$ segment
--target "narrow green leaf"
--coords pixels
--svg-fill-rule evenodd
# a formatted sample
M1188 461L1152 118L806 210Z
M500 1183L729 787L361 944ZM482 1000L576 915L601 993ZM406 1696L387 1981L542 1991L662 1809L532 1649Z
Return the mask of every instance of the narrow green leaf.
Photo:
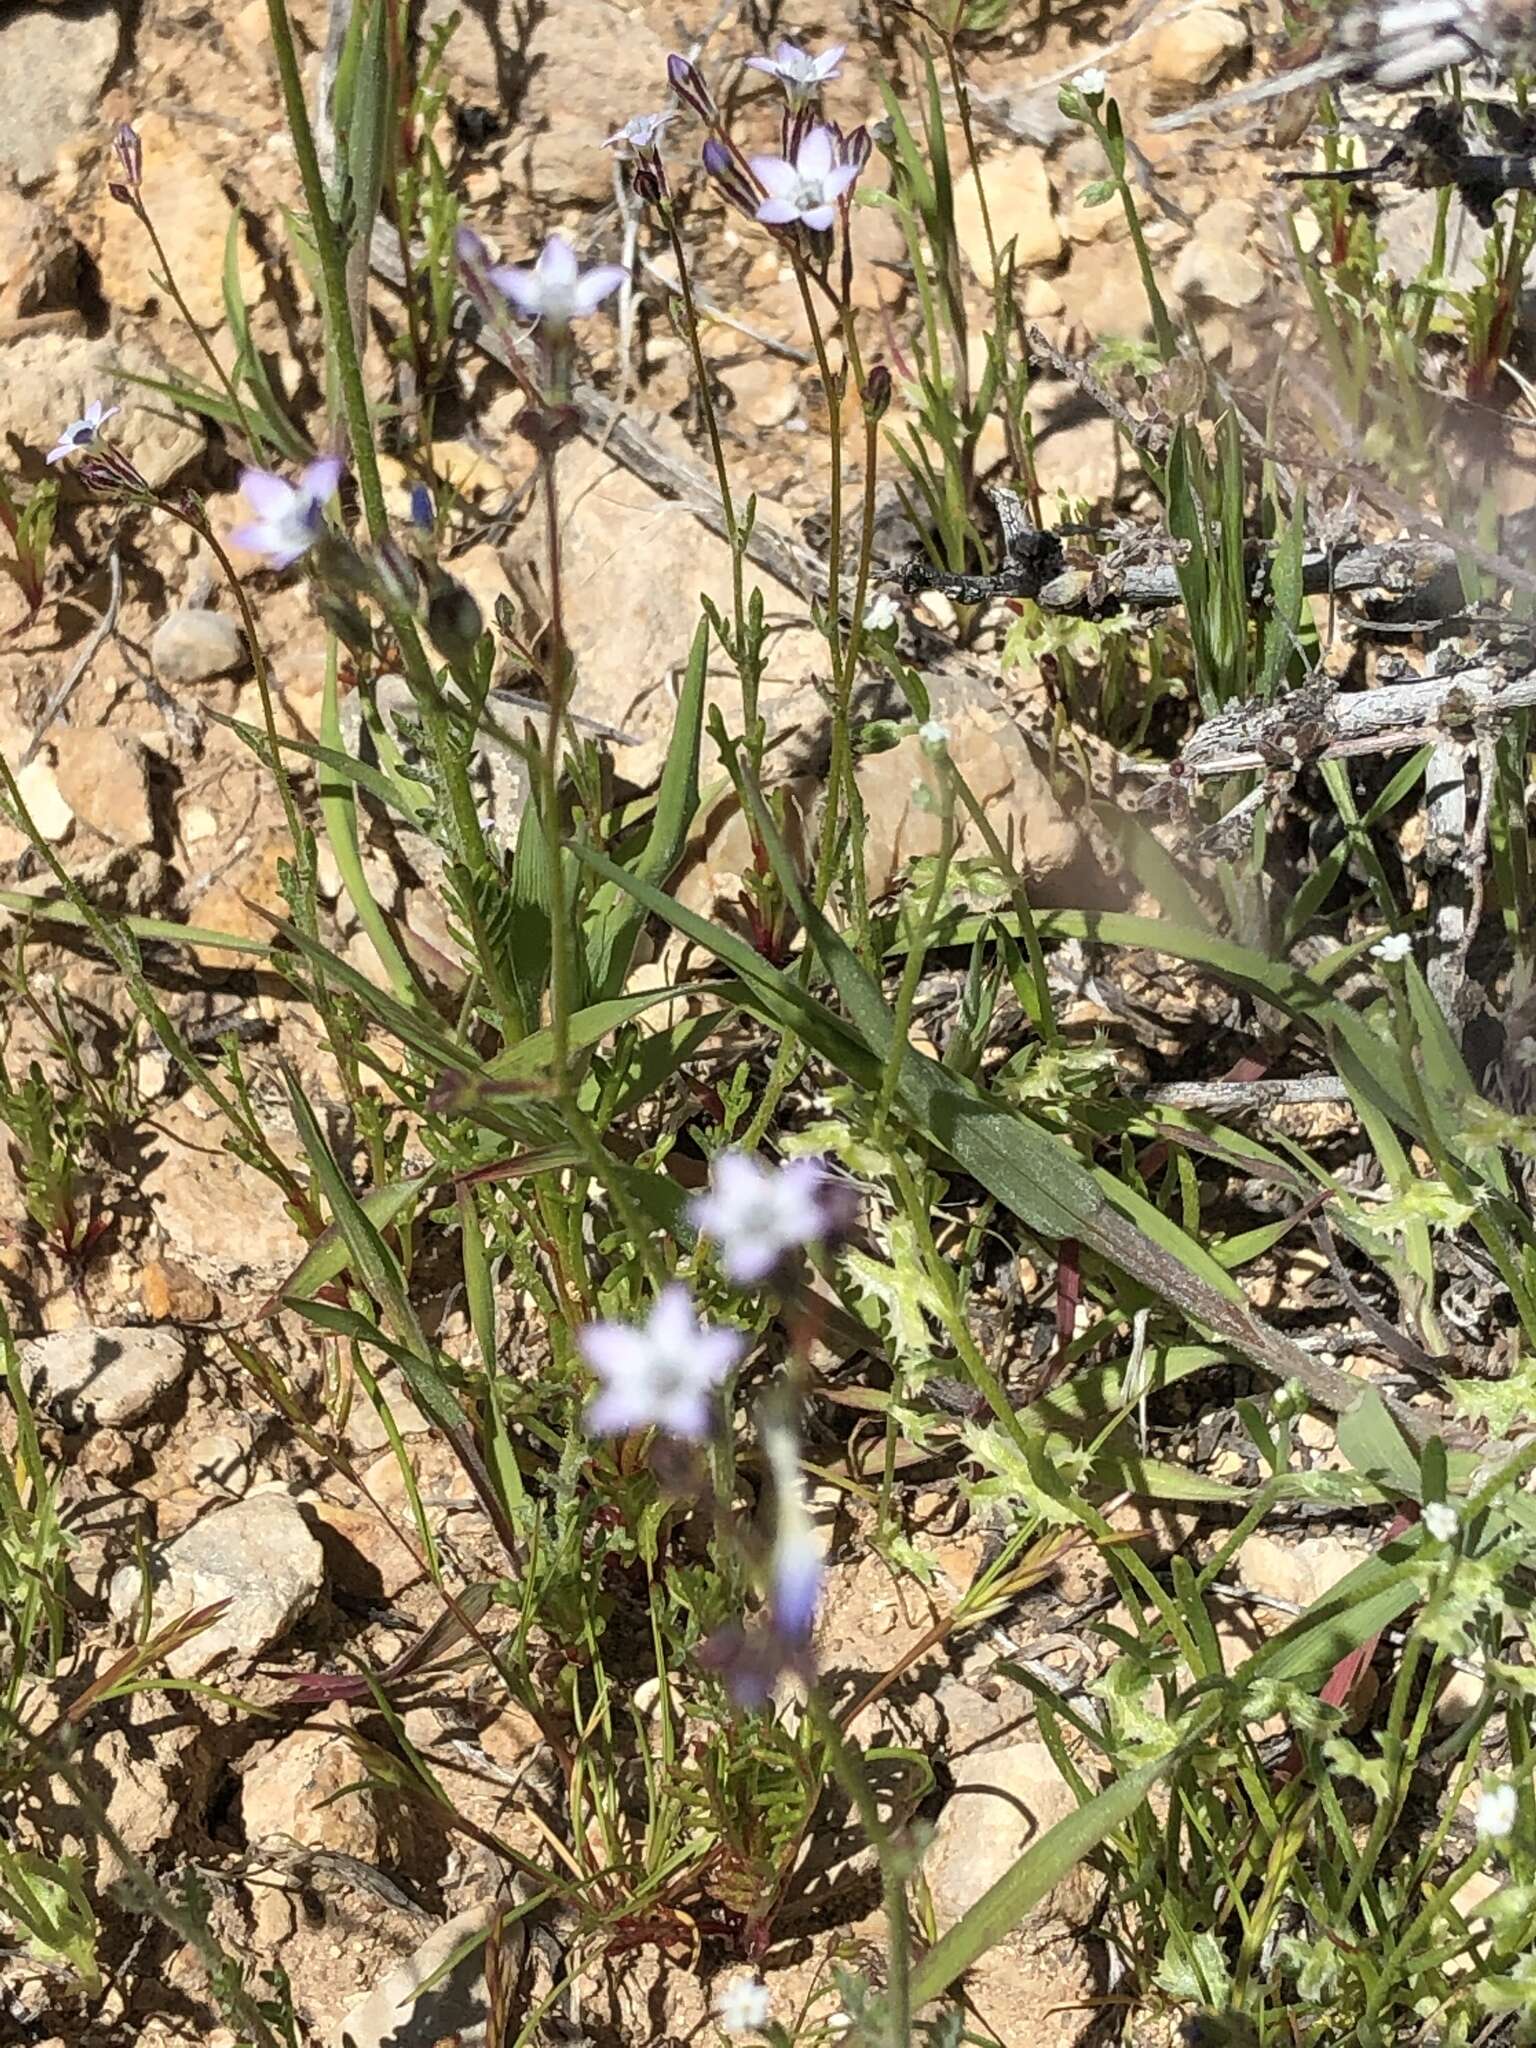
M1051 1828L970 1909L918 1964L910 1987L914 2009L945 1993L972 1965L1007 1936L1088 1853L1136 1813L1158 1781L1169 1773L1181 1755L1176 1749L1129 1772Z

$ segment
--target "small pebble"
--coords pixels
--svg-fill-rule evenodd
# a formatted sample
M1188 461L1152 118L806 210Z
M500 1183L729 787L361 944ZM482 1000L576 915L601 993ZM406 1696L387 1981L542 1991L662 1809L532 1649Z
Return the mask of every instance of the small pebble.
M184 608L166 616L151 639L151 655L157 675L166 683L191 684L239 670L248 658L245 641L235 620L223 614L204 608Z

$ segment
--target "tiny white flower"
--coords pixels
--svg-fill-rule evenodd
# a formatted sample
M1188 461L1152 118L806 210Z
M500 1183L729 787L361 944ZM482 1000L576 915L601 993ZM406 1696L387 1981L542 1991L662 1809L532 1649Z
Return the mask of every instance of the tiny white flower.
M735 2035L761 2031L767 2024L772 2009L772 2000L767 1986L754 1976L740 1976L733 1979L722 1988L715 2001L714 2012L722 2029L728 2034Z
M786 40L780 40L771 56L754 56L746 59L746 67L777 79L784 89L792 110L799 112L816 97L822 86L836 78L846 45L830 45L816 57Z
M863 627L870 632L884 631L897 623L901 615L899 605L890 593L881 591L870 601L863 616Z
M1411 949L1411 940L1408 934L1399 932L1387 935L1369 947L1372 956L1384 962L1399 963L1407 957Z
M1102 98L1107 91L1108 83L1107 73L1101 67L1091 66L1085 68L1076 75L1072 82L1075 88L1085 100L1094 101Z
M620 265L600 265L582 272L573 248L556 234L548 239L534 266L495 266L486 273L491 283L527 318L541 322L552 335L565 332L574 318L589 316L626 279L627 271Z
M93 401L80 419L71 422L61 433L55 445L44 458L51 465L83 451L94 445L105 422L121 410L116 406L104 407L101 401Z
M662 113L631 116L619 130L605 139L602 146L614 150L621 157L627 159L654 153L660 144L665 127L678 117L678 110L673 109Z
M1513 1832L1518 1816L1518 1794L1513 1784L1499 1783L1483 1790L1477 1802L1475 1820L1478 1833L1487 1839L1497 1841L1507 1839Z
M1421 1519L1426 1530L1437 1542L1448 1543L1453 1542L1459 1527L1459 1514L1454 1505L1443 1501L1426 1503L1422 1510Z
M820 1157L797 1158L774 1169L753 1156L733 1149L720 1152L712 1162L709 1191L690 1203L690 1216L698 1232L718 1243L722 1268L737 1285L753 1285L767 1277L788 1250L824 1239L832 1220L828 1199L831 1175Z
M925 749L935 752L941 751L948 746L950 738L949 728L940 720L930 719L918 727L918 739Z
M651 1426L684 1441L701 1441L708 1437L712 1420L710 1394L739 1362L749 1341L741 1330L702 1326L687 1288L675 1282L661 1289L646 1321L640 1325L602 1320L578 1330L576 1343L584 1361L603 1384L586 1411L585 1425L593 1435L620 1435Z

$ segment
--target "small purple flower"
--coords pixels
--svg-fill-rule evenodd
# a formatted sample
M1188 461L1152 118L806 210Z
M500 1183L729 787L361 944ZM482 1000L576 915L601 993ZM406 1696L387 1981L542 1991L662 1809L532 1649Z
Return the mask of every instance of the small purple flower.
M660 113L631 116L619 130L605 139L602 146L611 149L624 160L654 156L659 148L666 126L678 118L677 109Z
M307 552L322 531L324 507L337 492L343 465L337 457L324 457L306 466L296 486L274 474L255 469L243 470L240 489L256 517L232 531L230 538L240 548L265 558L270 567L282 570Z
M814 100L823 86L837 78L846 45L830 45L817 57L786 40L780 40L771 56L753 56L746 59L746 67L776 79L784 88L791 110L798 112Z
M719 1153L712 1162L709 1191L690 1203L690 1218L699 1233L718 1242L723 1271L734 1284L750 1287L766 1278L790 1249L823 1241L834 1222L828 1203L833 1181L825 1161L817 1156L795 1159L775 1168L764 1165L757 1157L732 1149Z
M573 319L588 316L625 281L628 272L620 265L600 265L583 272L569 243L558 235L550 237L533 267L499 266L487 270L488 279L527 318L541 322L552 335L564 334Z
M858 165L839 162L838 139L826 125L812 128L800 142L793 163L785 158L761 156L750 159L750 167L767 195L757 207L756 218L765 225L785 226L798 222L817 232L832 228L838 204L859 175Z
M577 1344L583 1360L603 1385L586 1411L585 1425L593 1435L621 1435L653 1425L670 1437L696 1442L708 1438L711 1426L711 1393L739 1362L749 1343L743 1331L702 1326L687 1288L675 1281L662 1289L643 1325L606 1321L589 1324L578 1333Z
M93 401L80 419L73 422L62 431L56 444L47 454L45 460L51 465L94 446L105 422L121 410L116 406L104 407L101 401Z

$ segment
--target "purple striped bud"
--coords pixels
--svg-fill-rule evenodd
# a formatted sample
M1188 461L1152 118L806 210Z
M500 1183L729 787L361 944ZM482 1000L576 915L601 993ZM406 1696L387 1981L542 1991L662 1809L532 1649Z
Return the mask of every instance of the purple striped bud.
M695 64L684 56L674 53L667 58L668 79L673 90L704 122L712 124L719 118L716 104Z
M705 143L702 155L703 168L728 202L751 219L755 219L761 196L749 179L744 169L725 144L717 138L712 137Z

